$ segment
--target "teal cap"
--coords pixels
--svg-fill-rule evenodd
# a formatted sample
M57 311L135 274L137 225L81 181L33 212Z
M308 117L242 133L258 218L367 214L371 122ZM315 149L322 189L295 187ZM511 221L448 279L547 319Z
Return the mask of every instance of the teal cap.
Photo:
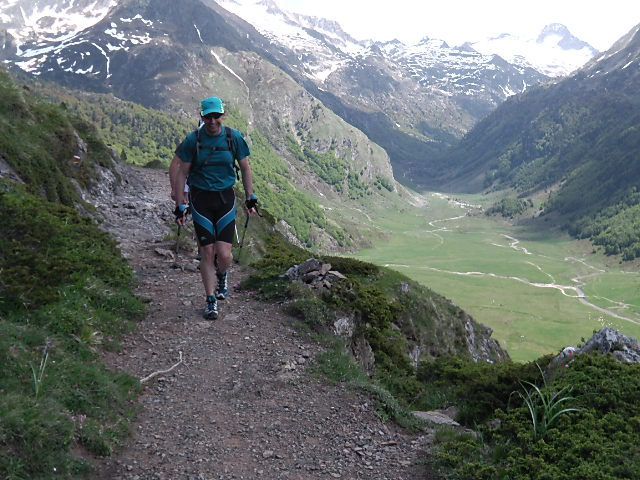
M224 104L222 100L217 97L210 97L201 101L201 116L205 116L212 113L219 113L224 114Z

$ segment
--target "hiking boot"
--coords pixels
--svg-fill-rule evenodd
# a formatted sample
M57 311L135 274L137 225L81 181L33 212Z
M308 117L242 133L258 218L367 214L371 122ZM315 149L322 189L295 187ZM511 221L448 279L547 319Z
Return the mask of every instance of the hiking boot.
M216 273L218 284L216 290L216 299L223 300L227 298L229 294L228 287L228 278L227 271L223 273Z
M218 312L217 301L215 296L208 296L206 305L203 312L203 317L208 320L214 320L218 318Z

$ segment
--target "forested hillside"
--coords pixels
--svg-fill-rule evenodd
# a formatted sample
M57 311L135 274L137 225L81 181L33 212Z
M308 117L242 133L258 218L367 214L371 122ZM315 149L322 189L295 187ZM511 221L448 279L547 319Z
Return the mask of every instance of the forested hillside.
M628 222L638 204L637 190L640 186L640 99L637 94L640 83L637 58L640 51L640 34L632 32L598 62L557 84L535 88L523 95L511 98L479 124L441 162L455 167L443 180L450 189L471 191L513 189L523 198L546 191L548 198L543 207L543 213L559 216L561 222L574 235L592 240L610 254L622 254L626 260L640 255L640 229L636 221ZM619 61L611 66L611 60L618 57Z
M111 95L103 94L91 94L80 92L69 93L58 87L47 86L45 95L48 99L85 118L95 126L104 140L124 161L136 165L151 165L167 167L174 153L176 146L186 134L197 126L197 118L194 113L193 120L142 107L132 102L122 101Z

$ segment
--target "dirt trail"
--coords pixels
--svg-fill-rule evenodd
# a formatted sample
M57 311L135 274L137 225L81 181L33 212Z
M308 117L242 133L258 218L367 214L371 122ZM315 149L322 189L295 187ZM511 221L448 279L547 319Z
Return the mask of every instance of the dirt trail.
M344 387L327 384L306 371L322 348L292 327L296 320L283 313L278 305L259 302L252 292L239 290L238 282L246 273L236 266L231 272L232 298L220 303L221 318L213 322L202 320L203 295L197 265L192 256L180 255L176 262L158 253L173 247L163 240L172 209L167 197L167 176L163 172L138 169L130 178L129 185L115 196L105 194L96 201L106 217L105 225L119 239L124 254L128 257L139 279L138 294L150 300L149 312L135 333L126 338L121 353L106 355L107 364L141 378L174 365L182 353L183 363L167 374L159 375L147 383L139 400L141 411L132 429L132 436L118 453L97 463L98 479L196 479L200 480L221 479L429 479L421 449L427 440L380 421L369 398Z

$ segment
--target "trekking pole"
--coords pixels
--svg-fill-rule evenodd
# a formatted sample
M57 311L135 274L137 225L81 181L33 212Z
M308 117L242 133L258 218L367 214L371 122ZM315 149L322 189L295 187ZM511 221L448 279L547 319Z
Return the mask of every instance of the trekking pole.
M247 214L244 226L243 231L242 237L239 246L239 250L241 250L242 249L245 237L249 222L250 218L250 215Z
M175 249L176 256L176 260L179 252L179 244L181 232L181 226L178 222L177 227L177 233Z
M247 214L243 230L242 237L239 243L239 247L238 254L236 259L236 263L240 263L240 257L241 255L245 237L249 222L250 216L248 213Z
M241 254L249 222L251 215L247 212L246 218L245 222L241 239L239 243L239 248L238 255L236 261L238 263L239 263ZM258 216L262 217L262 215L259 211L256 204L256 206L254 207Z
M190 211L188 204L185 209L177 206L174 212L174 214L176 217L177 230L176 245L175 244L176 261L179 251L179 246L181 231L182 226L179 220L184 218L185 220Z

